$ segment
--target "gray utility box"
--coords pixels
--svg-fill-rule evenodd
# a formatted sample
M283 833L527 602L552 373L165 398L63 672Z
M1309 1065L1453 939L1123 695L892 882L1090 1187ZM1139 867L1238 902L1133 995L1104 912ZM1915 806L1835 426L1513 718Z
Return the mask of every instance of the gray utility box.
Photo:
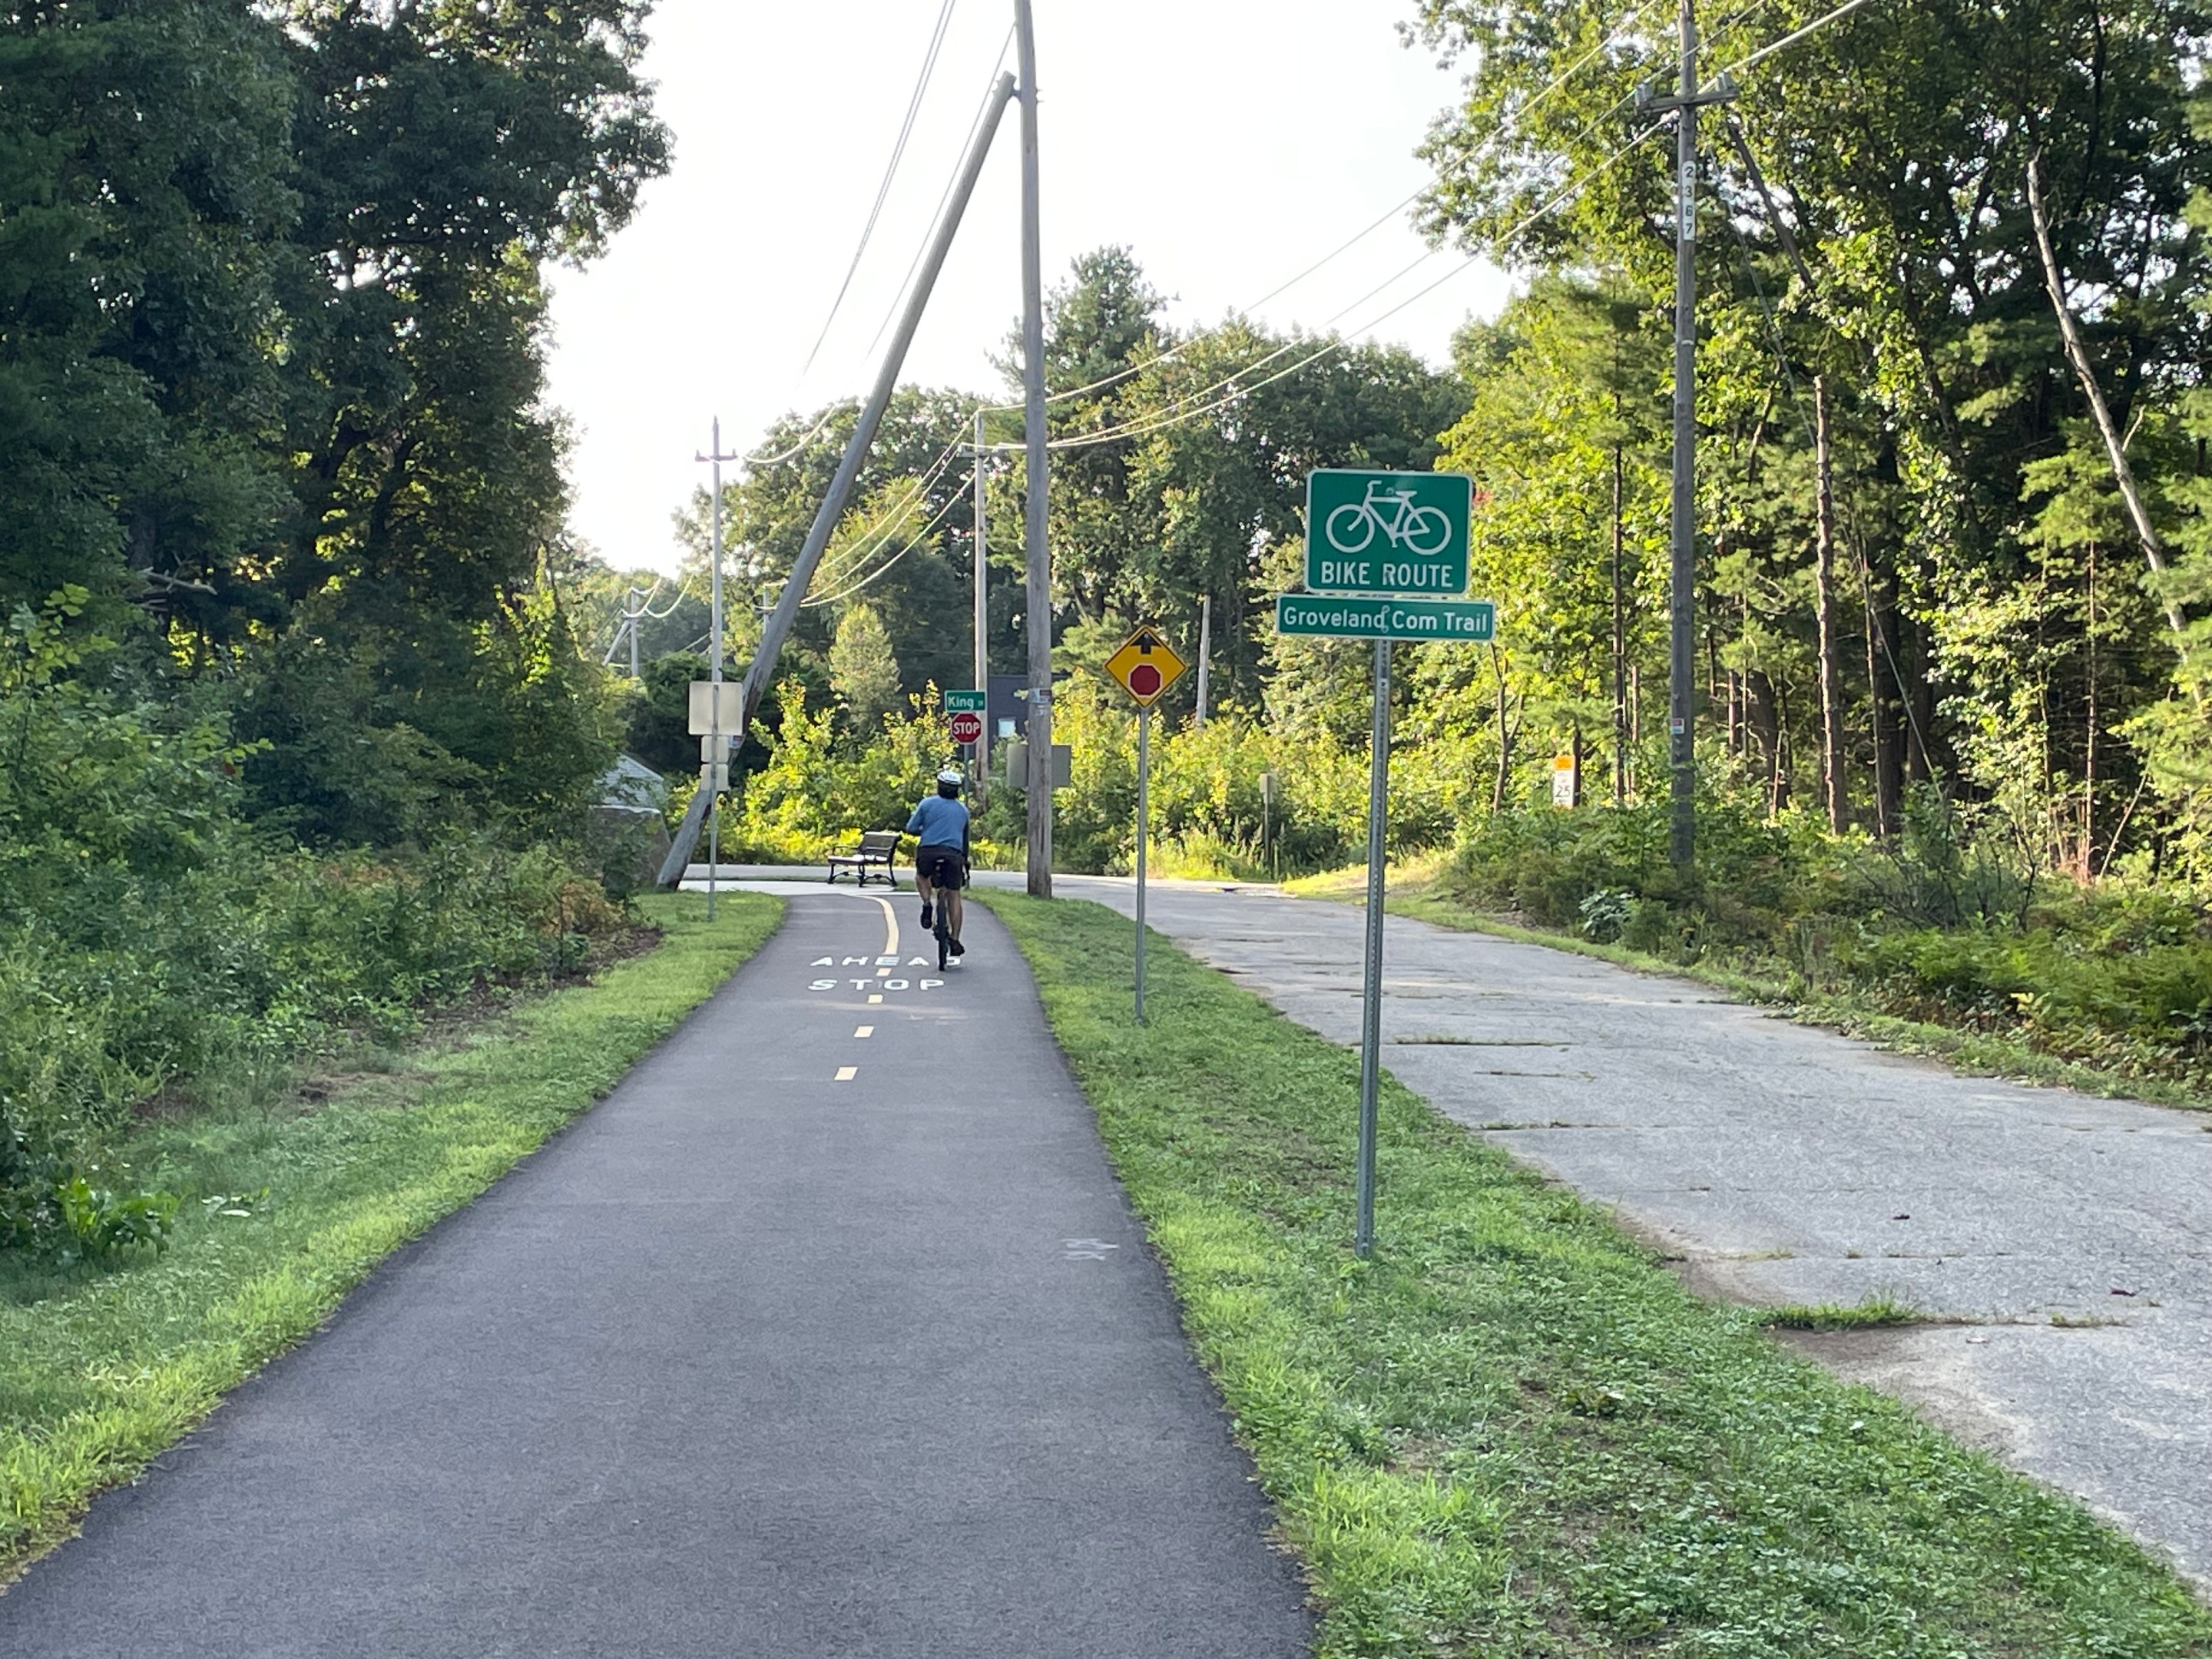
M1000 745L1005 760L1005 780L1010 787L1026 791L1030 783L1029 746L1024 739L1004 740ZM1066 744L1054 744L1052 747L1051 770L1051 788L1059 789L1072 787L1072 747Z

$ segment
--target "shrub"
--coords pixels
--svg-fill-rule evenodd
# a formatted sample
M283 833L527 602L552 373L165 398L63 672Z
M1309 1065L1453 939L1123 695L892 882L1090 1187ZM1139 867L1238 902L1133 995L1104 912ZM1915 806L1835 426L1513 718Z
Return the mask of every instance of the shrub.
M316 854L286 844L243 817L238 759L221 716L183 696L167 707L116 691L117 677L85 672L106 646L70 634L78 598L65 591L43 612L18 611L0 659L0 1243L33 1243L86 1261L160 1248L170 1212L160 1194L135 1192L112 1153L136 1106L176 1080L238 1069L264 1071L325 1029L344 1025L388 1040L414 1029L422 1006L453 998L487 981L514 981L572 969L621 916L562 857L545 848L510 854L486 836L453 837L404 855Z

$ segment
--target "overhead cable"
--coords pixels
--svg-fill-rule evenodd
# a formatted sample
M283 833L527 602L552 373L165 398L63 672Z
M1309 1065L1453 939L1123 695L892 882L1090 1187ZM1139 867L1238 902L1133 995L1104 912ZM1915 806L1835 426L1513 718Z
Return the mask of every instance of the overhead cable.
M988 117L994 100L998 95L997 82L1008 51L1015 37L1015 26L1010 26L987 81L987 89L958 154L963 160L976 131ZM865 355L872 355L900 309L927 246L926 238L920 243ZM961 164L957 160L929 221L933 226L941 219L958 179Z
M1661 0L1644 0L1619 26L1504 118L1500 125L1480 142L1470 160L1492 149L1534 111L1600 53L1621 41ZM1425 184L1293 276L1240 309L1248 313L1273 300L1338 258L1415 203L1430 187ZM1196 336L1141 362L1084 385L1050 393L1045 401L1054 404L1102 390L1158 364L1176 358L1203 337ZM1021 409L1019 403L987 405L987 412L1006 412ZM1744 15L1765 0L1752 0L1737 15Z
M956 0L943 0L919 75L878 190L848 270L821 331L808 356L802 374L810 370L837 316L866 250L893 183L939 54Z
M1723 76L1738 75L1769 57L1802 40L1819 30L1869 3L1871 0L1846 0L1846 3L1838 7L1810 23L1735 62L1719 73Z
M826 576L829 580L842 580L897 534L897 519L911 507L944 472L961 447L957 441L945 447L914 481L903 497L879 514L890 525L869 545L848 550L839 556L842 568ZM817 571L817 580L823 578L823 572Z
M1058 441L1049 447L1057 449L1076 448L1141 436L1168 428L1219 410L1346 348L1347 342L1340 337L1328 341L1307 356L1262 380L1244 386L1211 403L1164 419L1138 424L1121 430ZM1605 173L1657 128L1640 131L1620 145L1593 170L1564 185L1523 217L1500 240L1501 247L1508 245L1558 205ZM1367 321L1358 332L1365 332L1477 264L1480 256L1472 257Z
M865 577L835 593L805 599L801 605L810 607L836 603L868 586L885 574L908 554L926 541L962 501L963 498L956 495L895 554L882 565Z

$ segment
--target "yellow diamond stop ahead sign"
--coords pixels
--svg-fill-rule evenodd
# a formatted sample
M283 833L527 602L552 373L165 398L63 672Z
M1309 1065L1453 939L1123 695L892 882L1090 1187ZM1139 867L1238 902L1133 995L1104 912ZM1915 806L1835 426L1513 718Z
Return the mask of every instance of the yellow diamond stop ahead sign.
M1125 689L1139 706L1150 707L1188 667L1156 629L1147 624L1139 626L1105 662L1106 672Z

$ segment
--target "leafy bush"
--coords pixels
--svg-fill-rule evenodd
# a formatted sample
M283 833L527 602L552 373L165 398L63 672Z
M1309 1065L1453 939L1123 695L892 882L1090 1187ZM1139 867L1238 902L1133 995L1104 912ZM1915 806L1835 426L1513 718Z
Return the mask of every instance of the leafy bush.
M38 1243L78 1259L103 1261L162 1242L169 1212L161 1195L133 1192L111 1155L136 1106L179 1079L271 1066L323 1029L344 1025L388 1040L414 1029L422 1006L453 999L485 981L517 981L575 968L592 940L622 924L600 889L548 849L508 854L484 837L453 837L407 854L316 854L288 845L242 816L240 758L219 713L181 696L167 706L118 690L121 677L95 672L109 645L76 629L84 594L64 589L40 613L19 609L0 656L0 1243Z
M1807 904L1826 854L1802 826L1792 821L1769 823L1755 805L1728 799L1698 806L1697 820L1700 892L1683 892L1669 858L1669 807L1664 801L1565 811L1540 806L1496 813L1478 820L1463 834L1454 859L1452 880L1463 894L1477 902L1516 909L1540 924L1579 926L1584 901L1597 892L1615 892L1637 899L1721 902L1732 926L1742 927L1751 911L1792 914Z

